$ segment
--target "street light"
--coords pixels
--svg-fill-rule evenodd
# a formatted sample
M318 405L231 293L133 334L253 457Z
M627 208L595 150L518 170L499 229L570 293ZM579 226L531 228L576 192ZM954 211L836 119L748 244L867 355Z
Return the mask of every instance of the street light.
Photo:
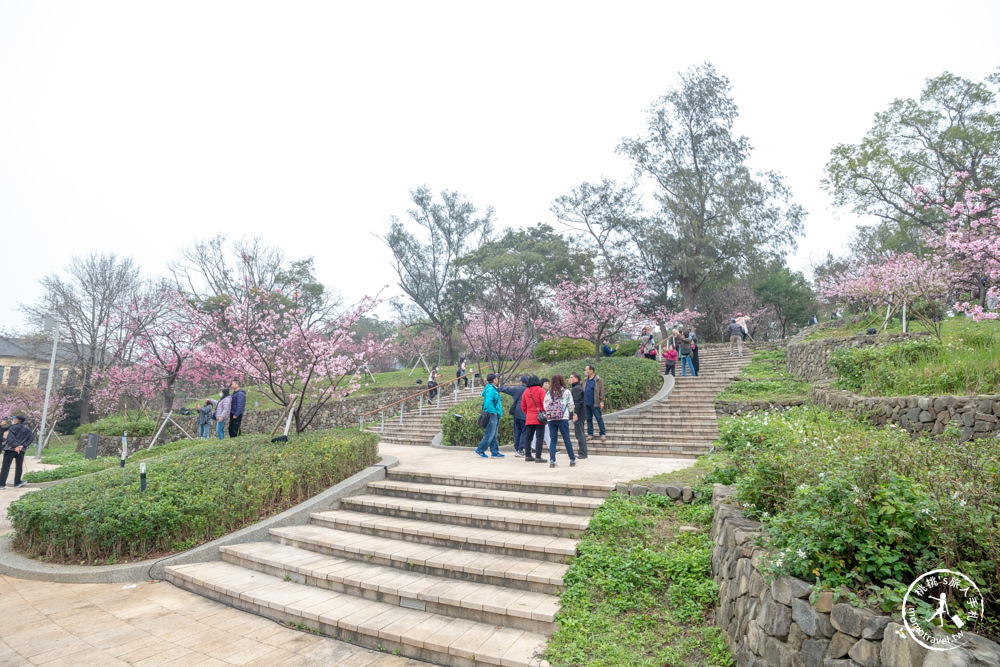
M53 342L48 375L47 380L45 397L43 406L41 424L35 459L41 461L43 443L47 418L47 414L55 370L55 363L58 341L59 325L57 320L55 320L50 316L46 316L45 321L45 330L53 330Z

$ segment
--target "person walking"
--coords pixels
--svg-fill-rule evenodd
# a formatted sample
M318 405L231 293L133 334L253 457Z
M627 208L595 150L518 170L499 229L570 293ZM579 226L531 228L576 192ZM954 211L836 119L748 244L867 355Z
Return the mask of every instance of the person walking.
M521 376L519 386L509 387L499 387L499 392L507 394L511 396L513 401L509 412L513 419L514 442L515 452L518 456L522 455L524 447L523 438L525 432L526 416L521 407L521 399L527 386L528 376Z
M246 393L241 389L238 381L233 380L231 384L231 396L232 400L229 424L229 434L230 438L235 438L241 435L241 425L246 405Z
M533 375L528 378L525 390L522 395L521 402L521 407L526 417L526 424L523 440L525 455L525 461L544 463L542 456L543 433L545 429L545 423L539 419L539 413L544 418L544 405L545 393L541 386L541 381L537 376Z
M466 359L462 356L459 361L458 367L456 373L456 378L460 378L464 383L464 388L469 388L469 383L467 375L466 363ZM456 381L456 388L458 384Z
M577 459L588 459L586 437L583 415L585 414L584 403L584 388L579 374L575 372L570 374L569 379L574 408L574 417L573 421L574 429L574 433L577 443Z
M491 415L482 439L476 449L476 454L484 458L489 458L485 452L486 448L489 447L492 458L501 458L505 456L499 452L497 436L500 416L502 415L502 407L500 393L497 388L499 377L496 373L488 373L486 383L481 394L483 401L483 410Z
M675 368L678 355L677 349L671 345L669 346L664 354L665 362L664 375L668 374L676 377L675 372Z
M548 421L548 429L550 434L549 451L549 462L550 468L557 467L556 460L556 447L561 433L570 461L570 467L576 466L576 458L569 434L569 421L576 419L571 391L566 388L563 374L554 374L551 380L551 386L544 399L544 407Z
M199 439L208 439L210 436L210 429L215 411L215 402L211 399L207 399L204 403L198 410Z
M697 374L694 368L692 358L692 344L693 342L688 333L684 333L680 335L679 341L680 347L679 352L682 368L682 377L686 376L687 367L691 367L692 376L697 377Z
M216 406L215 415L217 423L217 434L219 440L223 440L225 433L225 425L231 414L232 398L229 394L229 388L222 389L221 397Z
M737 323L735 318L731 318L730 322L726 329L726 332L729 338L729 355L733 356L736 349L738 348L739 357L742 357L742 345L743 341L742 337L743 331L742 327Z
M13 416L13 422L6 432L6 437L3 444L3 460L0 469L0 489L6 489L6 484L12 461L15 465L14 484L15 489L23 487L27 484L22 478L24 454L34 437L33 431L24 424L25 420L24 416Z
M749 318L745 316L739 311L733 321L737 324L741 326L741 336L743 341L746 341L748 334L748 326Z
M586 380L584 384L584 402L587 424L587 437L594 437L593 419L596 418L599 429L599 435L602 443L606 442L606 431L602 413L605 401L605 393L603 380L596 373L596 369L591 365L587 365L585 369Z
M439 374L438 366L436 365L431 368L427 385L429 389L433 389L428 394L428 400L433 400L437 395L439 390L435 389L438 385L437 381Z

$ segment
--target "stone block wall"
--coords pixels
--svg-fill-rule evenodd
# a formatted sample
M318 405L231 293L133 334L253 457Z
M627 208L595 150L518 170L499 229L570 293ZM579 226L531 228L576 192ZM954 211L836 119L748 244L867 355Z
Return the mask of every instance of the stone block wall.
M928 332L917 332L876 335L866 335L847 337L833 337L807 342L791 342L787 345L786 368L793 376L813 382L836 379L836 372L828 365L833 352L837 350L893 343L928 335Z
M425 387L408 386L386 388L329 402L318 413L307 430L316 430L359 426L359 415L381 407L417 393ZM268 433L280 422L279 432L283 430L282 409L249 410L245 414L241 427L242 432L247 434ZM121 444L121 436L100 436L99 456L118 456ZM173 415L172 419L193 437L198 436L197 416ZM165 438L162 434L158 442L169 442L182 439L186 437L180 430L168 424ZM133 437L129 436L129 451L147 446L152 437ZM402 403L404 411L418 407L421 399L413 398ZM87 435L80 436L76 451L81 453L85 452ZM387 419L400 414L398 404L386 414ZM379 419L378 414L366 419L366 423ZM214 422L211 435L215 437ZM291 428L294 432L294 421Z
M832 410L838 410L865 417L872 423L879 425L895 424L912 433L925 432L935 435L941 434L950 423L958 428L963 439L987 436L1000 432L1000 396L994 395L962 396L949 396L864 397L851 392L820 386L812 388L813 402Z
M764 400L744 401L735 401L715 400L715 410L717 415L746 415L759 412L780 411L806 404L809 401L797 400L790 400L768 401Z
M1000 664L1000 645L967 632L968 643L964 647L946 651L929 651L912 639L897 620L901 619L835 600L832 591L815 592L809 582L785 575L769 581L759 567L766 551L756 544L761 533L761 524L745 517L736 505L729 502L736 488L716 484L713 492L712 559L713 577L720 587L715 623L721 629L738 667L911 667L980 666Z

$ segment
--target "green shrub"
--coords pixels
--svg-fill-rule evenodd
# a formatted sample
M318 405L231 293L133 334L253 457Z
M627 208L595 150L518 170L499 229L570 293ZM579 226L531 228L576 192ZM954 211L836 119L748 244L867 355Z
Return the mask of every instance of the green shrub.
M718 587L712 579L710 526L712 513L707 494L697 504L677 506L665 496L649 495L635 498L613 492L595 513L566 574L557 629L543 656L553 667L585 665L707 665L721 667L734 664L719 628L714 627L711 618L717 601ZM678 523L700 527L697 532L677 533Z
M460 403L443 415L441 419L442 433L442 444L454 446L473 447L478 445L484 435L484 429L480 428L476 421L482 410L483 404L483 398L474 398ZM501 394L501 403L503 410L498 429L498 441L500 445L513 444L513 419L508 410L512 404L512 398L506 394ZM455 415L461 415L461 419L456 419Z
M146 460L149 488L142 494L139 489L139 462L31 493L10 504L8 513L15 531L14 547L22 553L61 561L98 563L150 557L184 549L218 537L294 506L376 462L378 435L345 429L309 432L292 437L287 444L271 444L267 435L250 435L231 440L203 442Z
M750 363L741 369L740 377L775 380L786 379L793 379L793 375L786 371L786 350L776 350L756 352Z
M617 357L635 357L640 347L640 342L637 340L629 340L625 341L621 341L618 345L618 351L612 356Z
M133 413L115 413L95 422L81 425L75 429L74 434L78 436L89 433L112 436L121 436L125 431L131 436L149 436L154 435L159 426L156 415Z
M586 358L593 358L595 351L594 344L588 340L571 338L555 338L542 340L534 349L533 356L544 363L551 363Z
M73 478L120 466L120 458L113 456L104 456L89 460L74 452L74 457L60 456L61 461L52 461L46 456L42 461L48 463L52 462L59 463L59 467L27 473L23 479L31 483L38 483ZM204 439L176 441L155 446L152 450L142 448L129 454L127 461L132 462L145 460L200 444L205 444Z
M604 380L606 398L605 411L620 410L640 403L652 397L662 386L662 372L658 363L644 358L614 356L602 359L596 365L597 374ZM584 369L587 364L593 365L593 360L580 360L582 361L566 362L549 367L544 370L546 378L561 372L568 379L569 373L576 372L585 379Z
M829 364L837 371L838 378L835 386L869 396L889 396L955 394L1000 394L1000 324L993 322L971 323L955 319L945 322L944 342L928 337L875 347L864 347L834 351Z
M842 585L857 592L874 591L888 612L896 603L910 581L920 573L946 564L956 566L976 581L996 609L1000 584L995 565L1000 559L1000 529L995 518L1000 515L1000 468L996 438L962 442L954 435L914 438L896 427L880 428L817 408L795 408L780 414L758 414L721 422L721 440L732 458L738 481L738 498L747 513L766 521L772 571L820 581L823 586L835 589Z

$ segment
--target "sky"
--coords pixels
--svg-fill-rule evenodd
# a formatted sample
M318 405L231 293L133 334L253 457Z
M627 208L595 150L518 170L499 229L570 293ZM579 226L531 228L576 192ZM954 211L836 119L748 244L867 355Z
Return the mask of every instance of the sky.
M947 71L979 81L1000 66L1000 53L990 35L1000 27L1000 4L994 0L942 2L491 2L143 2L0 1L0 231L2 238L0 330L25 329L16 305L40 298L39 279L96 250L131 256L150 274L162 274L181 248L218 234L261 237L294 259L313 256L319 279L351 301L395 282L389 250L378 238L394 215L405 218L411 188L460 191L481 209L493 205L500 228L555 222L551 202L585 180L630 178L633 166L614 151L623 137L642 134L646 109L678 82L678 73L708 61L729 80L741 114L735 128L755 146L750 162L755 169L779 171L806 212L805 235L788 264L799 271L844 245L860 218L835 206L820 184L832 147L859 141L892 99L918 96L925 80Z

